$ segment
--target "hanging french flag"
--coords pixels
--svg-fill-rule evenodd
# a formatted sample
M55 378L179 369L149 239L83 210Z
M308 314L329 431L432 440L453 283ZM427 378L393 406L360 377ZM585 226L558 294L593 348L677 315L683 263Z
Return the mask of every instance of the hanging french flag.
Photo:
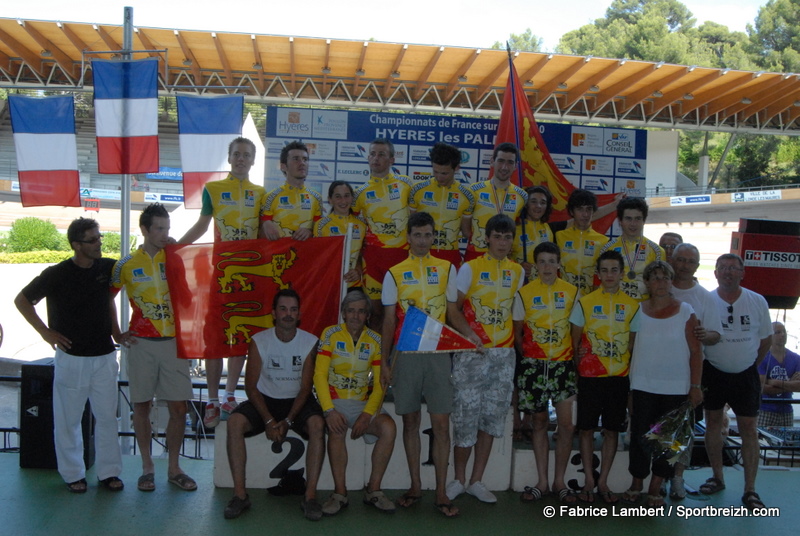
M98 153L98 171L102 174L130 174L159 172L158 123L158 59L131 60L133 61L92 60L94 99Z
M74 113L74 101L72 96L36 97L9 95L8 99L16 156L22 207L47 206L80 206L78 165Z
M177 96L177 102L180 150L183 174L184 202L186 208L200 208L202 204L202 195L203 187L208 181L226 178L229 170L228 157L228 147L231 141L241 135L244 106L244 97L240 95L202 97L192 96ZM259 157L263 160L264 154Z
M475 349L476 345L451 328L431 317L415 306L410 306L406 313L396 347L397 351L422 352L448 352Z

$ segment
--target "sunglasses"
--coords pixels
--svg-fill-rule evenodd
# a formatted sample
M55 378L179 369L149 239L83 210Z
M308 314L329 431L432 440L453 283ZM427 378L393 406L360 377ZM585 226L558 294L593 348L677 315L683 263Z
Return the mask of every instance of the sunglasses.
M727 323L730 324L728 325L733 324L734 320L733 313L733 307L732 305L728 305L727 309L728 315Z
M92 245L97 243L101 241L103 239L103 235L101 234L88 240L79 240L75 241L80 243Z

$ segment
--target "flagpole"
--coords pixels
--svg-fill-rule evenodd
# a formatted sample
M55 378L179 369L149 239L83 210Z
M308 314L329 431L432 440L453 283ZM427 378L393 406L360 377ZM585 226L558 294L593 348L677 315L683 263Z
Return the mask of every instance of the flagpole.
M520 138L516 92L516 78L514 70L513 59L510 43L507 40L507 50L509 65L509 78L511 82L512 103L515 144L519 152L520 147ZM523 252L523 262L527 261L527 240L525 223L527 212L527 202L523 207L520 217L522 226L522 230L520 240ZM517 160L518 183L521 189L523 189L523 171L521 153ZM525 279L527 279L527 270L525 274Z

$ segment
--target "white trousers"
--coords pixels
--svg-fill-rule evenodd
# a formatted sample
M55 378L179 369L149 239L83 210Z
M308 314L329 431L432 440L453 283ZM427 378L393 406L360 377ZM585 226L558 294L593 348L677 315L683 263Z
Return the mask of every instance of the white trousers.
M96 473L99 480L121 475L122 467L121 449L118 439L117 406L117 377L119 369L115 352L95 357L73 356L57 348L55 359L53 397L55 447L59 472L65 482L69 483L85 478L84 449L81 422L87 398L90 402L92 411L96 420L95 435L95 455Z

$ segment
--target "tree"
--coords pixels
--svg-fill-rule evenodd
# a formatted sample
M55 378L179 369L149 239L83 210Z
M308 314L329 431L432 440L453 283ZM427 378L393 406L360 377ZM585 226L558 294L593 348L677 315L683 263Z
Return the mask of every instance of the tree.
M541 52L542 39L532 33L531 28L527 28L526 31L521 34L511 34L507 41L512 51L531 52ZM506 49L506 43L497 41L490 47L493 49Z
M750 36L750 40L757 54L761 59L760 63L763 69L782 72L795 72L800 70L800 0L769 0L765 6L761 7L755 21L755 26L748 25L747 29Z

